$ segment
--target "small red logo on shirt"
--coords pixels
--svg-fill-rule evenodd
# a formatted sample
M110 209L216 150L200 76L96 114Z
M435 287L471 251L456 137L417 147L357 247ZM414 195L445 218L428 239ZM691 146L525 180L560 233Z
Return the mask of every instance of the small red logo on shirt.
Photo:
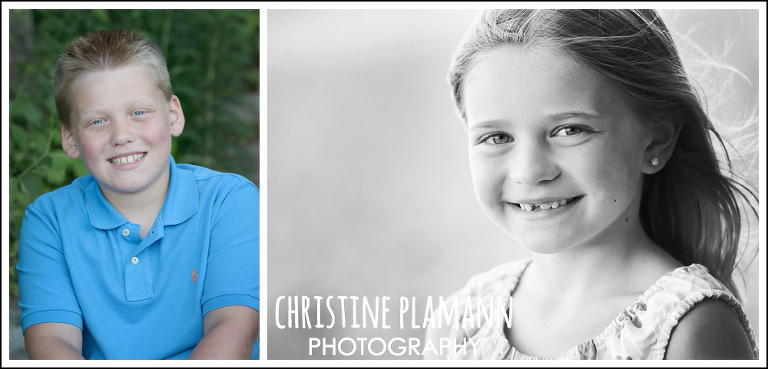
M192 281L193 283L197 281L196 280L198 276L194 268L193 269L193 270L191 274L192 274Z

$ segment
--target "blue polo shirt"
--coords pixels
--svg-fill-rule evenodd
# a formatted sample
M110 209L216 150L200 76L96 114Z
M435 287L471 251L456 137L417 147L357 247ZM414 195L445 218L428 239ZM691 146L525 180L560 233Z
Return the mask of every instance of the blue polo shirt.
M149 232L141 240L138 225L130 223L105 199L95 179L90 175L76 179L69 185L43 195L27 207L21 229L18 269L22 330L37 323L52 322L68 323L80 327L83 333L83 356L89 359L186 359L203 336L203 315L217 308L232 305L244 305L259 310L259 193L254 184L239 175L218 172L194 165L176 164L171 156L169 189L163 206ZM260 352L256 343L252 359L257 359Z

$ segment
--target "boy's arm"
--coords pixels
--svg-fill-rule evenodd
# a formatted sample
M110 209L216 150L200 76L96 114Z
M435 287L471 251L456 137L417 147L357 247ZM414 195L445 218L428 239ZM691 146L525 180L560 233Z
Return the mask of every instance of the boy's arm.
M25 330L24 335L25 343L27 352L30 359L61 359L65 360L80 359L84 359L82 355L82 333L79 327L70 324L62 323L41 323L32 325Z
M203 318L204 336L190 355L188 359L239 359L246 360L250 358L259 331L259 312L251 307L239 305L232 305L215 309L207 313Z
M52 206L47 202L37 202L25 209L25 214L20 231L18 262L17 266L20 297L19 305L22 309L20 320L23 331L26 349L31 359L83 359L82 317L65 257Z
M203 323L203 337L190 355L189 359L225 359L249 359L256 355L253 351L258 336L259 320L259 200L258 189L250 182L242 178L230 183L229 187L220 191L221 205L215 212L217 216L211 231L202 299Z

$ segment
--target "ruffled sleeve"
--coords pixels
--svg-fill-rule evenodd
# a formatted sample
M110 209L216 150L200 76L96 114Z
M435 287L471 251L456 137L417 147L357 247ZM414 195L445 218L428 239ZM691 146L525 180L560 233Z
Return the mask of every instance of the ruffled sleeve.
M672 331L684 315L696 304L706 299L721 299L729 304L737 314L752 346L753 351L757 356L757 345L745 313L733 294L720 282L708 273L704 266L696 264L690 266L678 268L660 279L643 294L634 304L623 311L614 321L602 339L599 357L603 359L643 359L660 360L664 358Z

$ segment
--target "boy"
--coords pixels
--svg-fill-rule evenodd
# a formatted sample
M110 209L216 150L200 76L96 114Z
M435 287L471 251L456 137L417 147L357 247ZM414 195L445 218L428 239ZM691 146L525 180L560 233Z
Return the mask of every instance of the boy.
M71 184L41 196L27 208L21 230L18 268L20 292L21 322L29 358L72 359L239 359L258 358L259 288L259 211L258 188L240 175L219 173L199 166L176 164L170 154L172 137L180 136L186 122L178 98L173 94L165 61L158 47L130 30L98 31L76 39L58 59L54 79L54 96L61 125L62 147L70 158L81 158L91 175L79 178Z

